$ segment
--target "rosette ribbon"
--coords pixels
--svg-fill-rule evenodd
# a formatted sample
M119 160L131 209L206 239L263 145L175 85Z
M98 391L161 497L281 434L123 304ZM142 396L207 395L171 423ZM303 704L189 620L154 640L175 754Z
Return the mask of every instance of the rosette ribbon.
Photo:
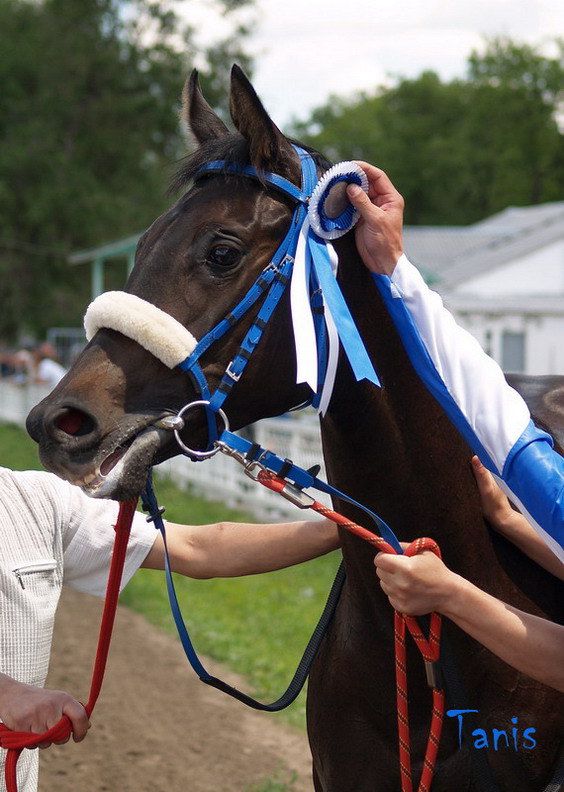
M323 210L327 196L338 182L357 183L366 188L357 172L362 170L353 163L340 163L324 175L313 191L308 213L302 224L297 241L290 291L297 369L297 384L305 383L316 393L318 410L323 416L328 408L335 379L340 342L357 381L365 379L380 387L380 382L337 281L338 261L337 253L329 240L346 233L358 219L350 203L342 209L338 217L329 222ZM316 324L312 309L312 297L318 290L321 294L327 342L326 364L319 366L322 358L320 324ZM326 226L330 226L325 239L320 236Z

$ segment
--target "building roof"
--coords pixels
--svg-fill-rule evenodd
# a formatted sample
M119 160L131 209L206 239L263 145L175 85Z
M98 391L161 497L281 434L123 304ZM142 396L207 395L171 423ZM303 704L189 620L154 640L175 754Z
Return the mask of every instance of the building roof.
M437 284L441 289L450 290L467 280L532 252L564 237L564 201L528 207L510 207L491 217L470 226L460 227L405 226L404 235L406 252L411 261L419 267L429 282Z

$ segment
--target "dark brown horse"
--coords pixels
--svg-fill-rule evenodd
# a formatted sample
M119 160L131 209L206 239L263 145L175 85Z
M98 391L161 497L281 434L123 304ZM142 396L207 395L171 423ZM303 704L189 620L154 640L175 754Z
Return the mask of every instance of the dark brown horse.
M412 369L393 324L348 234L335 244L340 258L339 282L384 387L356 381L346 360L341 359L330 407L321 428L329 481L382 516L403 540L425 535L437 538L448 565L486 590L521 609L556 618L556 581L491 532L482 517L470 465L470 451ZM300 170L294 148L271 121L246 78L236 67L232 75L231 112L237 133L231 133L203 100L194 76L185 90L186 118L200 146L183 167L175 186L187 191L142 237L126 291L159 306L200 338L232 309L271 259L290 223L292 201L270 186L234 173L212 174L191 184L195 173L209 160L226 160L273 172L298 184ZM27 424L46 466L65 478L118 499L139 494L149 466L178 452L170 432L157 426L160 420L198 396L185 373L170 369L135 342L113 330L100 329L56 390L31 413ZM376 583L371 546L348 534L342 537L347 579L336 614L311 672L308 699L308 730L313 756L314 785L317 792L398 792L399 782L391 608ZM445 627L468 696L463 708L477 710L476 727L483 730L480 740L502 792L540 792L550 779L562 732L561 704L557 693L514 671L449 623ZM284 298L243 375L224 404L233 428L242 427L263 417L279 414L307 399L306 387L297 386L288 300ZM447 718L433 792L477 790L466 736L460 746L458 718ZM418 653L409 645L410 705L414 777L418 779L430 718L430 694ZM210 348L201 365L212 387L218 384L251 321L249 316ZM203 415L197 409L187 414L182 437L191 448L207 445L207 430ZM336 508L362 523L366 518L351 506L338 502ZM509 739L494 746L494 729L507 732ZM315 154L319 174L330 164Z

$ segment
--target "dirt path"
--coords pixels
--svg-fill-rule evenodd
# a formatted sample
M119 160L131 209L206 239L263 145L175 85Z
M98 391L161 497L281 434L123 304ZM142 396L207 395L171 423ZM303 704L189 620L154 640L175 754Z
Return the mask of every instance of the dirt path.
M194 792L243 792L268 777L290 778L294 771L297 775L296 792L311 790L310 758L306 737L281 723L277 716L253 711L200 683L189 668L177 638L161 633L137 614L122 608L118 614L105 683L93 717L93 725L84 743L53 747L41 753L40 792L173 792L180 790ZM100 602L91 597L67 590L60 606L49 680L50 687L67 690L83 700L87 697L101 608ZM236 684L241 681L208 660L209 670Z

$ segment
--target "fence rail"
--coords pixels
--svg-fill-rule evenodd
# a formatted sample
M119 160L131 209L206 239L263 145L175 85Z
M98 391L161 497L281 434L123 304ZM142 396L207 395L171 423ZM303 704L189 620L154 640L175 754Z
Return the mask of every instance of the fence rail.
M296 507L246 476L241 466L234 460L221 453L203 462L192 462L181 455L161 464L157 471L162 475L168 476L181 487L188 488L209 500L220 501L231 507L253 514L256 518L265 521L284 519L299 519L300 513ZM314 414L300 414L290 417L267 419L254 424L251 428L254 440L262 446L282 457L291 459L304 469L316 464L323 465L319 476L325 479L318 422ZM39 385L21 385L7 381L0 381L0 421L14 423L24 427L27 414L49 392L49 388ZM319 496L321 502L329 503L328 499ZM309 511L308 520L313 515Z

